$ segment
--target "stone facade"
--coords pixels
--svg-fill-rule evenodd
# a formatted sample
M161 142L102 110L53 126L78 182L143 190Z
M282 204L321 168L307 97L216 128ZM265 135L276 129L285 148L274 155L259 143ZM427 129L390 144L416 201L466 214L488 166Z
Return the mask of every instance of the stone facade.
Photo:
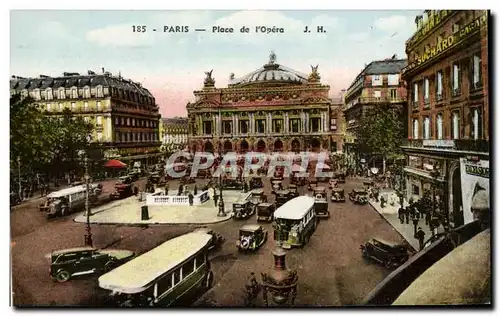
M194 103L188 103L187 107L189 124L189 144L191 151L208 151L219 152L236 151L240 152L253 151L299 151L312 150L317 151L330 149L330 111L329 86L321 84L318 67L311 67L312 71L309 75L302 74L276 63L275 55L273 53L268 64L241 78L235 80L232 74L230 84L224 88L216 88L214 79L211 72L207 72L203 90L194 92L196 99Z
M13 76L10 81L10 94L19 93L24 96L31 96L43 110L47 116L59 116L64 109L70 109L74 116L81 117L95 126L92 139L101 143L107 149L105 155L109 158L118 158L125 161L136 160L145 163L160 155L159 127L158 120L160 116L158 107L152 94L139 83L113 75L103 69L103 73L99 74L89 71L87 75L81 75L77 73L65 73L59 77L51 77L42 75L38 78L26 78Z
M403 71L403 77L406 81L409 89L408 129L408 143L402 147L408 158L408 163L405 169L407 177L407 197L419 198L425 189L430 190L433 184L445 189L445 206L454 226L463 224L463 210L461 180L460 159L467 159L471 164L489 160L488 51L488 12L479 10L426 10L423 16L418 16L416 20L418 31L407 42L406 50L409 64ZM437 178L430 175L430 171L437 171Z

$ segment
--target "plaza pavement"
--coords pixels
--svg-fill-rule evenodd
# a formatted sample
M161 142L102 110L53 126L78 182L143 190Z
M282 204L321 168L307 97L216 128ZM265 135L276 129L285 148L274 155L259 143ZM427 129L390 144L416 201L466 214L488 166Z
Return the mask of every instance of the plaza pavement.
M244 193L240 191L224 191L223 194L225 205L225 211L227 215L223 217L218 217L218 207L215 206L213 199L213 190L209 189L210 200L201 205L176 205L162 206L156 205L148 207L149 215L149 220L141 220L141 206L145 205L145 202L140 202L137 196L133 196L125 199L114 201L105 205L91 209L90 223L101 224L127 224L131 225L144 224L211 224L225 221L231 218L232 206L234 202L245 199L249 193ZM86 214L82 213L75 217L75 222L83 223L87 221Z
M399 199L395 193L392 189L382 189L380 192L380 196L385 195L388 197L392 196L394 200L394 205L390 205L388 201L382 209L380 203L372 199L368 199L370 204L389 224L393 226L396 230L415 250L419 251L419 244L418 240L414 236L414 226L411 218L408 225L405 221L402 225L398 216L398 211L400 207ZM431 237L431 233L428 226L427 226L422 218L419 222L418 227L421 227L425 234L425 240ZM404 207L408 206L406 199L403 202Z

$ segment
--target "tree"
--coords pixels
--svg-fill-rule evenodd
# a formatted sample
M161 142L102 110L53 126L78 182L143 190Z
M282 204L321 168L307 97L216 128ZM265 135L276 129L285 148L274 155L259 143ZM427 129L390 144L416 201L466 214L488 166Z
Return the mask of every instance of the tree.
M400 152L400 146L403 140L404 122L402 112L400 107L394 107L390 105L377 105L367 109L363 114L359 124L358 137L360 144L360 148L362 151L372 155L381 155L383 158L383 172L385 172L385 162L387 158L396 153Z
M76 169L81 162L78 154L81 150L90 151L91 147L88 137L92 130L92 126L81 119L74 117L69 109L65 110L60 117L47 117L31 97L24 98L18 94L11 96L10 103L10 155L11 169L17 167L17 160L19 156L23 173L38 172L52 175Z

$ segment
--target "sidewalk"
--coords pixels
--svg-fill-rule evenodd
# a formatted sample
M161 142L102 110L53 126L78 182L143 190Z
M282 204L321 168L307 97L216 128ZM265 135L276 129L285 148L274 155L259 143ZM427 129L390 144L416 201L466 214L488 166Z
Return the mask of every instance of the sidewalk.
M176 205L162 206L156 205L148 207L149 215L149 220L141 220L141 207L146 203L138 201L138 197L134 196L124 199L115 201L91 210L90 222L97 224L197 224L211 224L225 221L231 218L232 208L233 202L243 199L249 194L238 191L224 191L223 195L225 203L225 211L227 215L223 217L217 216L219 211L215 205L212 197L213 193L211 190L210 195L211 199L201 205ZM87 219L83 212L75 218L75 222L85 223Z
M376 202L375 200L369 199L370 204L388 223L392 225L397 232L417 251L419 250L419 244L418 240L414 236L414 225L410 218L409 224L401 224L398 215L398 211L400 207L399 199L392 189L385 189L380 192L380 196L385 195L390 196L392 194L396 201L393 206L386 202L384 209L380 206L380 202ZM425 233L425 238L426 240L432 235L428 227L425 223L423 219L420 219L418 226L422 228ZM403 203L404 207L408 206L408 204L405 200Z

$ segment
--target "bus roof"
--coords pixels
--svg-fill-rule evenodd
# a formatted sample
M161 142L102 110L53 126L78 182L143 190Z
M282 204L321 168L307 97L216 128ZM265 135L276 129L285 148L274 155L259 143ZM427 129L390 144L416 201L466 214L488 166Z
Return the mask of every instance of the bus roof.
M144 290L153 282L174 268L188 258L194 255L204 248L212 238L211 235L199 232L192 232L169 240L157 247L141 255L119 267L101 276L98 280L99 286L105 289L127 294L133 294L138 293Z
M283 205L276 210L274 214L275 219L276 218L288 219L297 220L302 219L307 212L314 206L314 198L307 196L300 196L288 201Z
M76 193L81 192L85 192L86 188L86 186L84 185L78 185L80 186L71 187L67 188L57 191L51 193L46 196L49 198L56 198L65 196Z

